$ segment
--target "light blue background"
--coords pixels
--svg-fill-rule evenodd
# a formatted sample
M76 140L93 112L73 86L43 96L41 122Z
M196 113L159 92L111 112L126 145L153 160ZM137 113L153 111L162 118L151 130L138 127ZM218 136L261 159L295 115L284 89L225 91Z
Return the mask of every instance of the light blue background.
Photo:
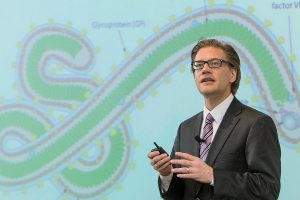
M22 43L30 32L36 27L50 23L63 24L71 23L73 28L87 33L88 38L94 46L101 49L97 56L93 72L99 72L104 80L111 75L110 66L120 64L124 59L123 45L129 53L134 51L138 46L138 40L150 38L155 34L153 30L156 26L162 28L170 23L169 16L179 17L185 15L188 8L198 9L203 7L205 2L208 6L209 1L189 0L190 1L176 0L150 1L143 0L103 1L60 1L56 0L48 1L22 1L12 0L1 2L0 21L1 28L0 47L1 56L0 63L0 98L6 102L14 101L19 94L15 84L16 80L15 68ZM177 71L167 76L172 80L168 85L162 81L156 89L158 94L154 96L149 95L142 100L144 105L143 109L133 109L130 115L130 130L131 140L137 142L138 146L131 151L131 161L136 164L136 170L126 170L118 183L122 185L121 189L111 188L93 199L106 199L110 200L123 199L150 200L159 199L157 187L157 173L151 168L150 163L146 155L153 146L153 140L165 147L166 150L170 151L180 122L201 110L203 106L202 98L194 85L192 74L188 72L182 73ZM282 36L287 40L282 46L288 55L295 54L294 73L298 92L299 90L299 59L300 45L299 41L300 29L298 24L300 17L300 8L282 9L272 9L272 3L293 3L297 1L271 1L249 0L236 1L214 0L215 5L226 5L232 2L235 7L245 10L252 6L255 10L253 14L261 23L269 20L272 24L267 30L276 38ZM298 184L300 179L300 164L299 145L292 145L282 142L282 188L279 200L296 200L300 198L300 192ZM41 189L33 184L15 187L0 186L0 199L14 200L27 199L77 199L73 195L61 195L62 188L46 177L43 181L44 185ZM101 23L118 22L130 22L141 19L146 24L140 28L96 29L92 27L92 23L96 21ZM255 105L250 98L258 95L254 87L244 84L243 79L237 97L243 100L249 100L251 105ZM290 16L291 26L289 32L288 20ZM123 41L122 45L118 31L120 31ZM295 108L295 112L299 114L299 108Z

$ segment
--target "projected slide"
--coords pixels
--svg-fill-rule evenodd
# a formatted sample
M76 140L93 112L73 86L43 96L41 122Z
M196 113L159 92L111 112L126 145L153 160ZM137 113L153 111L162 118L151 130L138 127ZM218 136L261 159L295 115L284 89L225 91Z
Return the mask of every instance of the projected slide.
M190 71L190 52L193 46L199 39L212 37L230 42L238 51L241 57L242 80L237 96L244 103L270 115L276 123L282 148L282 187L280 199L300 199L300 193L296 186L300 179L299 171L300 161L300 92L299 58L300 46L298 38L300 31L297 20L300 16L300 3L295 1L267 1L263 3L257 0L240 3L233 1L216 1L157 2L150 6L141 2L135 4L125 1L121 5L116 1L105 2L97 1L76 4L77 9L63 11L68 5L59 6L62 2L55 1L47 6L35 5L29 2L19 3L13 1L7 4L8 8L18 7L19 11L14 13L14 21L17 31L6 29L0 42L5 42L1 49L5 53L1 62L0 121L0 190L1 198L9 200L30 199L99 199L103 200L120 199L160 199L157 187L157 175L152 169L146 156L156 140L170 152L179 122L203 109L203 103L193 83L193 77ZM35 14L31 13L32 8L40 11ZM7 18L11 10L5 11ZM120 16L110 16L111 12Z

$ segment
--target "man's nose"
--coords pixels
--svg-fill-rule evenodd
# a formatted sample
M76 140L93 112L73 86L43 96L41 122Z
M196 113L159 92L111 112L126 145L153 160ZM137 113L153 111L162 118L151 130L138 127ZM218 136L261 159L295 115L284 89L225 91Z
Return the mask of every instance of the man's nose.
M205 63L202 69L202 73L205 72L212 70L211 69L208 64L209 63Z

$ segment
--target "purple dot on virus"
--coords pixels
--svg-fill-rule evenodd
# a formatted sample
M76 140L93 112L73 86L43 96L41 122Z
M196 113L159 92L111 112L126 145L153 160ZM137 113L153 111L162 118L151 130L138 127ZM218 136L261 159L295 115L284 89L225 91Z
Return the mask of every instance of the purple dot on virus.
M280 114L281 112L282 122L284 127L289 130L294 130L298 128L299 126L300 128L300 118L299 114L298 114L294 112L282 110L281 110Z

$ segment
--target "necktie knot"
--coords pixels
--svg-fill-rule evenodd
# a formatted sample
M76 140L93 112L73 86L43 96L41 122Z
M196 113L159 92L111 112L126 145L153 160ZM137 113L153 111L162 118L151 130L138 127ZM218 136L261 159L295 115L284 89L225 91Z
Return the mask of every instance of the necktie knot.
M205 123L208 124L212 124L214 120L213 116L209 113L208 114L206 117Z

